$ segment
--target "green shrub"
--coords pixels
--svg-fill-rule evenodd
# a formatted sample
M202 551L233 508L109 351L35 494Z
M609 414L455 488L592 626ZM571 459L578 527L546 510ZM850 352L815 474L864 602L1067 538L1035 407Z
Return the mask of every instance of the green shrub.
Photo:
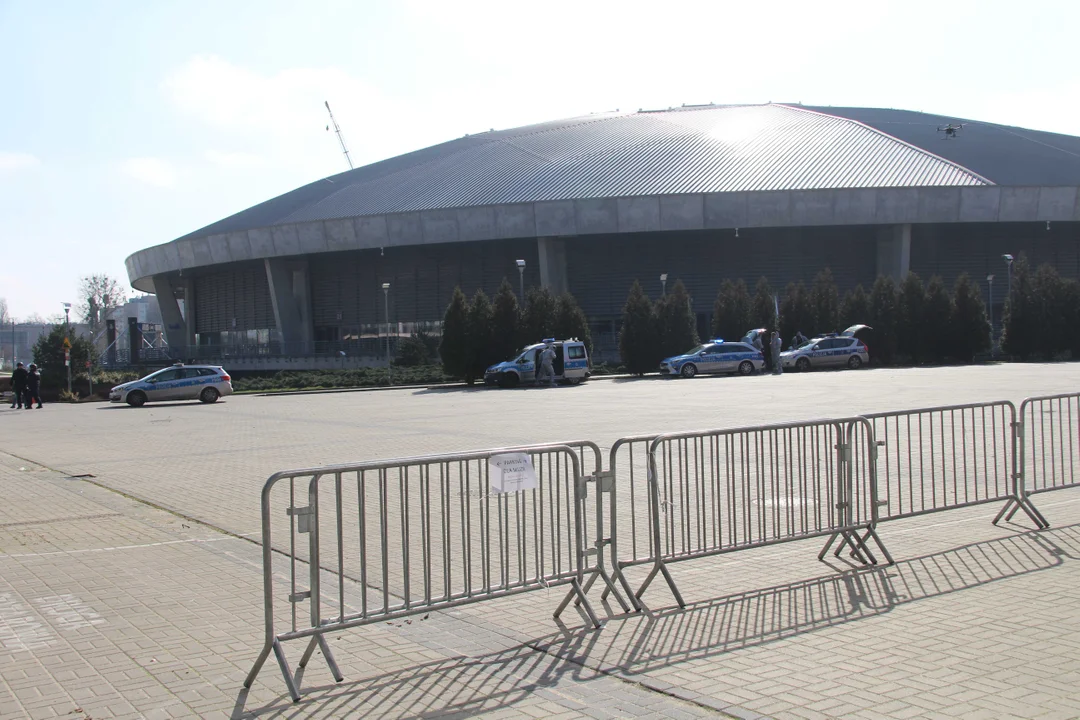
M449 374L456 377L462 377L466 375L468 362L467 347L468 302L460 287L456 287L451 300L444 315L441 342L439 348L439 354L444 369Z
M744 280L740 279L734 282L726 279L722 283L715 302L713 311L712 332L714 338L722 338L728 340L740 340L750 327L750 315L751 297Z
M699 344L695 318L690 306L690 297L682 281L677 279L671 292L657 301L655 305L659 359L683 353L693 348Z
M658 363L661 358L658 351L658 336L655 316L652 303L643 290L639 282L635 279L623 309L619 340L620 356L629 373L639 375L658 370Z

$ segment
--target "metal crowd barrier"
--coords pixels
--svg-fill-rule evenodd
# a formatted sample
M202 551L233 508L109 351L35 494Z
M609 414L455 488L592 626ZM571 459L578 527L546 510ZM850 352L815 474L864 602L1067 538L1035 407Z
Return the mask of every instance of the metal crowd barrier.
M272 650L293 700L300 700L299 689L281 644L291 639L310 638L298 666L304 668L318 646L336 680L343 679L325 638L325 633L566 583L571 587L553 615L557 618L574 597L596 628L601 625L582 587L600 577L619 596L604 565L604 508L601 472L587 477L581 471L583 457L591 456L599 469L600 450L591 443L541 445L322 467L276 473L266 481L262 496L265 643L244 685L250 688ZM596 522L590 547L586 500L592 495ZM271 531L279 514L288 521L283 544ZM285 573L275 574L275 554L284 555ZM278 629L277 617L288 617L287 630ZM597 492L588 493L589 481L596 481ZM288 593L275 592L284 584Z
M1041 527L1050 527L1048 523L1030 501L1031 495L1072 487L1080 486L1080 392L1027 398L1022 402L1019 412L1018 446L1016 454L1021 482L1020 501L1012 501L1006 508L1008 520L1020 509L1035 515Z
M1016 422L1016 408L1011 402L1003 401L928 408L864 415L872 425L879 449L877 468L880 493L883 497L877 517L881 522L958 508L1003 501L1007 501L993 522L998 523L1007 511L1023 509L1039 527L1046 522L1024 495L1022 474L1017 465L1017 442L1022 434Z
M678 433L659 436L649 444L649 481L653 568L633 597L637 604L658 573L662 574L680 607L686 606L667 566L678 561L819 536L840 537L854 549L869 554L864 539L873 538L883 550L874 530L876 498L872 430L861 417L700 432ZM867 453L865 469L855 472L852 466L852 439L857 430L865 438L860 447Z

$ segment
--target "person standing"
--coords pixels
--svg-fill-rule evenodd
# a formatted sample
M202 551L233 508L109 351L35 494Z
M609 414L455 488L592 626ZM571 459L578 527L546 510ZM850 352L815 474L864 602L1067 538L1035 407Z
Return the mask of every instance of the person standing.
M24 394L24 401L25 409L30 409L32 403L36 400L38 409L42 408L40 393L40 373L37 365L32 363L29 367L27 379L27 390Z
M779 375L783 373L782 365L780 357L782 346L782 342L778 332L774 331L771 335L771 340L770 344L772 353L773 369L773 374Z
M539 387L543 378L547 378L549 386L555 387L555 378L553 364L555 357L555 351L549 343L542 351L540 355L540 367L536 377L536 383Z
M27 392L28 372L25 368L22 362L17 362L16 367L12 374L11 379L14 398L11 408L22 408L24 401L29 408L30 401L27 398Z

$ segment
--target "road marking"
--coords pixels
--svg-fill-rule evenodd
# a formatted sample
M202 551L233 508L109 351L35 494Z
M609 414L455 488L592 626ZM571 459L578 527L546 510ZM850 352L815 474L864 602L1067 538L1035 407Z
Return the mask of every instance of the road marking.
M62 630L79 629L105 623L105 619L74 594L63 594L59 595L41 597L32 601L39 611L52 619L53 623Z
M11 652L40 650L50 646L55 640L53 633L42 623L38 621L30 608L9 594L0 594L0 647Z
M150 543L145 544L96 548L54 551L39 553L7 554L0 554L0 559L13 558L25 558L88 553L102 553L122 550L139 549L187 543L208 543L243 539L262 534L259 532L240 533L237 537L226 537L203 539L188 539Z

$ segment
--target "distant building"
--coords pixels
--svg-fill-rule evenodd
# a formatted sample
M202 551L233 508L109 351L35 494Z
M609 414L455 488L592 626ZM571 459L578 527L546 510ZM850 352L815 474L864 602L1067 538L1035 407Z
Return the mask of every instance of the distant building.
M33 347L42 335L47 335L54 326L50 323L18 323L0 328L0 369L10 371L18 361L28 364L34 361L33 356ZM72 323L72 331L75 336L83 336L88 334L89 328L84 324Z
M440 319L454 289L494 293L504 277L519 289L518 261L523 261L521 284L572 292L589 318L597 343L611 350L629 285L637 278L654 298L662 293L661 274L685 282L701 331L708 332L714 299L723 279L744 279L751 288L762 275L779 291L792 281L809 281L829 266L842 293L860 283L867 289L880 274L900 279L910 270L951 283L967 272L989 293L984 277L1008 273L1001 255L1025 253L1033 264L1051 263L1066 277L1080 278L1080 138L903 110L769 104L749 106L708 105L650 111L605 113L467 136L316 181L170 242L136 252L125 261L133 287L158 294L170 348L193 354L334 357L340 352L378 354L379 340ZM994 318L1000 318L1007 282L993 286Z

